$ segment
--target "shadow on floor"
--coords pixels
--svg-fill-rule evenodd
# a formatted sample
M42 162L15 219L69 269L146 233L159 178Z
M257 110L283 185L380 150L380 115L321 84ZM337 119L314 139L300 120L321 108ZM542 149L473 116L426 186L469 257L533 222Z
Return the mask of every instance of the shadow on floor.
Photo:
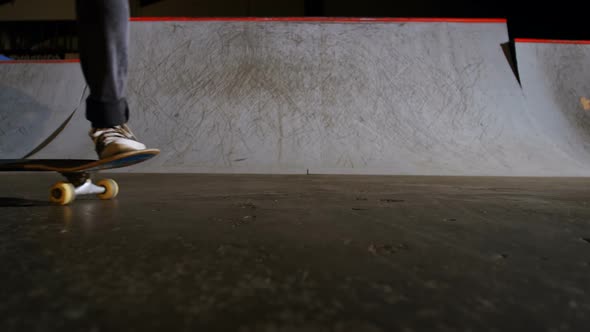
M7 197L0 197L0 207L19 207L42 206L50 206L51 204L50 202L46 201L35 200L31 200L23 198Z

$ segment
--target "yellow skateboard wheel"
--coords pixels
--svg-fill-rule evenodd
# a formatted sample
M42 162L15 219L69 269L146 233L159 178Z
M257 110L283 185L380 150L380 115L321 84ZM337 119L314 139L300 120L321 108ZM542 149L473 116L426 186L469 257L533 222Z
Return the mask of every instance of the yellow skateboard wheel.
M114 198L118 195L119 189L118 185L114 180L110 179L104 179L97 182L96 185L105 188L105 192L97 195L100 199L105 200L113 199Z
M75 198L75 190L74 186L70 183L64 182L59 182L50 188L50 202L60 205L66 205L72 202Z

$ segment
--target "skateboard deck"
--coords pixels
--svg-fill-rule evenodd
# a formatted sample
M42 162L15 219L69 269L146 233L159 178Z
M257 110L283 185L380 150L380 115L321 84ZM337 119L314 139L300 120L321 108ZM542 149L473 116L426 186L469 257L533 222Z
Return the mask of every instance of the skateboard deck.
M0 172L48 172L53 171L62 174L67 180L67 182L58 182L50 189L50 201L60 205L66 205L72 202L77 195L86 195L95 194L102 199L111 199L117 196L119 189L118 185L113 179L104 179L94 184L91 179L91 174L99 171L118 168L126 167L146 161L158 155L160 151L157 149L148 149L146 150L124 153L100 160L76 159L0 159Z

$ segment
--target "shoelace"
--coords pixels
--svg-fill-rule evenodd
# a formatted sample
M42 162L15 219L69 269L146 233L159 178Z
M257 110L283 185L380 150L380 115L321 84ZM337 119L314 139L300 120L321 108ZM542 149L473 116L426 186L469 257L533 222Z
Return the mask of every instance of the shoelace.
M102 129L96 129L96 130L93 135L98 137L102 136L107 137L118 137L129 138L133 138L133 136L129 131L119 126L115 127Z
M94 140L98 150L102 149L106 145L119 138L135 139L133 135L127 130L120 126L115 127L103 129L96 129L93 134Z

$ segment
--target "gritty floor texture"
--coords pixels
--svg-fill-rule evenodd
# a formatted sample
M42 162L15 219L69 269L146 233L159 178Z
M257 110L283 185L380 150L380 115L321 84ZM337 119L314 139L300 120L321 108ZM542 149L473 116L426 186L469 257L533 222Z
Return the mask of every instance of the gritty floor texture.
M588 331L590 317L590 179L387 177L347 176L162 175L116 174L122 192L114 202L83 198L66 207L46 205L47 188L60 177L52 174L2 173L0 179L0 331L371 331Z

